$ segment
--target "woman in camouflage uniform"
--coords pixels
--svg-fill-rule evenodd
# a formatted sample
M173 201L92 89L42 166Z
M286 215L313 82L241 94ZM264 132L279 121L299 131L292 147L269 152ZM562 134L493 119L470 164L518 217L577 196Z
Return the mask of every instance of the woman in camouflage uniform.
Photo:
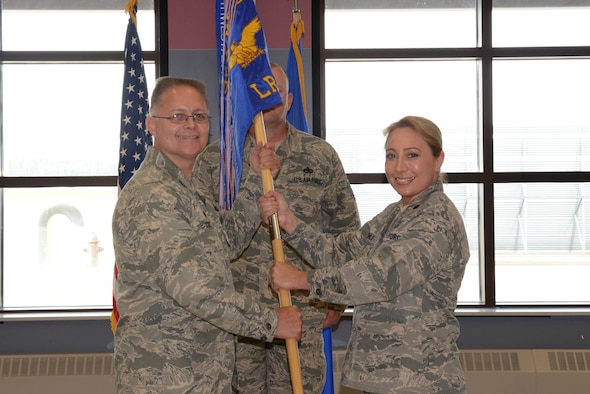
M458 292L469 255L469 247L462 217L443 190L444 174L439 173L444 159L441 133L437 126L426 118L408 116L386 128L385 173L390 184L401 196L401 200L388 206L358 231L332 236L321 234L298 220L288 208L281 194L273 192L260 199L263 219L278 210L280 223L287 234L283 239L321 268L303 273L286 264L276 264L270 269L273 289L306 289L318 300L354 305L353 327L342 372L341 384L370 393L465 393L464 375L460 365L456 341L459 335L459 324L454 315Z

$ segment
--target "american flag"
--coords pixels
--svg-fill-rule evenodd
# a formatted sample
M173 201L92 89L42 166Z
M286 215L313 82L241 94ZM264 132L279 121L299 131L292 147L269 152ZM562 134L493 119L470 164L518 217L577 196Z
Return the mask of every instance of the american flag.
M137 6L135 6L129 19L125 43L125 56L124 60L125 70L122 99L119 161L119 176L118 183L121 190L136 171L144 158L148 146L152 145L152 138L145 126L146 117L149 110L148 92L143 61L143 55L140 42L135 23L136 19Z
M148 146L152 146L152 138L144 125L149 108L148 91L144 69L143 54L136 26L137 22L136 16L137 12L136 0L130 0L125 10L130 14L125 41L124 64L125 71L123 85L121 115L120 140L118 176L118 184L120 191L138 169L145 156ZM119 314L116 303L118 270L115 263L113 283L113 311L111 317L111 325L113 334L116 330L116 325L119 319Z

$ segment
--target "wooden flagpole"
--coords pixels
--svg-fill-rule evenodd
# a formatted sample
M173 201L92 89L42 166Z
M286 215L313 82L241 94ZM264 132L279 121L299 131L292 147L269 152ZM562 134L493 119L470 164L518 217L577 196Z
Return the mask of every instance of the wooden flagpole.
M295 338L290 338L285 340L289 368L293 394L303 394L303 387L300 362L297 342ZM278 216L275 212L271 218L271 241L273 256L275 262L285 263L285 256L281 236ZM267 142L262 112L259 112L254 119L254 124L255 136L257 143L262 142L265 146ZM270 169L263 169L261 173L264 193L274 190L273 178ZM292 306L290 291L286 289L279 289L279 301L280 307Z

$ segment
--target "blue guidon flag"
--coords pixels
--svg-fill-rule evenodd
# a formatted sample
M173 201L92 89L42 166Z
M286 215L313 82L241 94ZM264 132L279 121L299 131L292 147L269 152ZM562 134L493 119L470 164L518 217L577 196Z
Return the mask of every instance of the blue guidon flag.
M230 210L239 189L242 170L242 155L245 139L254 117L259 113L280 104L282 100L276 82L272 73L267 51L266 41L261 22L253 0L216 0L219 75L220 125L220 208Z

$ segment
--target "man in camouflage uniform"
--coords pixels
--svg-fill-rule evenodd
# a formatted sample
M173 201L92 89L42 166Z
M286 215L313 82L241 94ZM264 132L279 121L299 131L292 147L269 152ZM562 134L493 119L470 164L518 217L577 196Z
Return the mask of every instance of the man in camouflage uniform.
M292 101L292 95L288 93L288 79L283 69L278 64L270 64L284 103L264 113L265 126L268 143L274 144L281 166L279 174L274 180L274 188L287 195L299 217L316 229L331 233L337 233L358 229L360 222L354 196L340 160L334 149L322 139L297 130L285 120ZM248 338L240 338L237 349L237 375L234 389L243 394L261 393L292 394L288 362L284 342L276 341L270 344ZM341 312L326 309L327 305L310 302L308 292L291 292L293 304L298 306L303 316L303 332L299 347L299 354L304 392L308 394L321 394L324 385L326 368L323 350L322 329L338 321ZM237 290L251 297L255 297L268 306L278 305L278 300L268 286L268 270L272 263L273 257L268 227L261 225L240 258L230 264ZM218 199L219 181L219 142L209 145L198 158L198 177L208 183L213 197ZM301 269L309 269L313 267L291 248L285 248L285 261ZM247 157L255 145L253 130L245 143L243 157ZM333 306L342 311L345 305ZM243 168L247 168L246 161Z
M296 338L300 336L300 314L296 308L269 308L235 291L228 262L243 249L260 222L257 199L261 192L260 178L253 173L273 162L278 172L278 161L272 151L257 147L252 158L252 168L245 172L244 186L236 202L235 223L229 218L221 223L219 214L198 179L192 176L196 156L207 145L209 118L204 84L197 80L165 77L159 79L152 94L151 114L145 122L155 140L140 168L121 191L113 216L113 236L118 275L118 306L120 317L115 335L115 372L118 393L217 393L230 394L235 352L233 333L259 339L263 341L278 337Z
M303 223L287 210L285 201L276 193L280 223L286 233L283 239L302 253L304 257L322 267L313 271L298 271L285 264L274 264L270 272L273 288L308 289L315 299L354 305L353 327L342 371L342 384L368 393L391 394L465 394L465 383L456 342L459 335L459 324L454 314L459 289L470 254L467 235L462 217L443 189L444 174L439 173L444 158L441 133L437 126L425 118L409 116L388 127L385 170L389 182L402 197L400 201L391 204L357 231L330 237ZM268 215L263 203L263 215Z

